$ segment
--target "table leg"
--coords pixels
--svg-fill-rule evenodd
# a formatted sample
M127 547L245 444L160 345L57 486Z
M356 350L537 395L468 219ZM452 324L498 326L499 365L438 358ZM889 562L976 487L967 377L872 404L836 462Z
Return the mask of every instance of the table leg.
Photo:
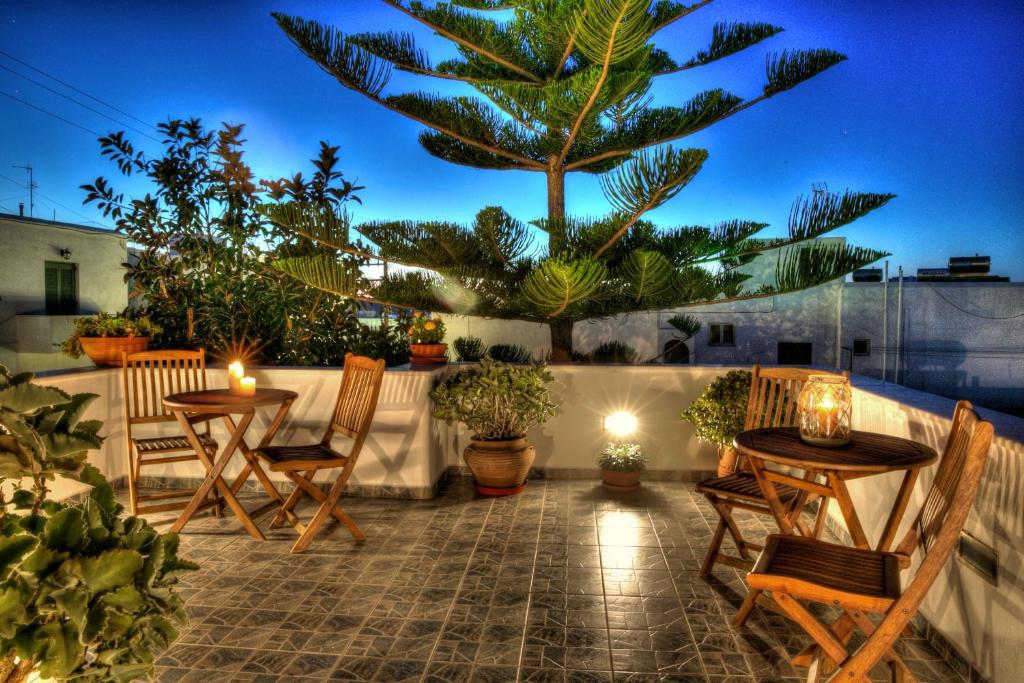
M785 534L795 534L795 527L787 511L783 505L773 483L765 477L763 461L755 457L748 457L748 463L761 489L781 531Z
M919 469L908 469L905 474L893 508L885 525L882 537L877 548L880 551L888 551L894 540L909 502L919 474Z
M232 456L254 416L254 411L245 412L222 452L214 462L209 459L187 417L181 411L173 411L191 445L197 450L197 454L203 464L208 470L207 477L199 487L193 497L171 529L175 532L179 532L197 511L210 489L215 486L249 534L260 541L266 539L237 499L230 487L222 478L221 474Z
M284 500L260 465L255 454L247 445L243 437L239 442L239 449L242 453L246 463L239 474L231 485L232 492L237 494L251 473L255 473L257 479L273 501L253 510L251 516L258 516L270 509L281 506ZM230 431L236 428L231 416L224 416L224 420Z
M827 472L826 475L830 485L833 490L848 530L856 547L866 549L871 548L856 511L846 485L840 474L836 472Z

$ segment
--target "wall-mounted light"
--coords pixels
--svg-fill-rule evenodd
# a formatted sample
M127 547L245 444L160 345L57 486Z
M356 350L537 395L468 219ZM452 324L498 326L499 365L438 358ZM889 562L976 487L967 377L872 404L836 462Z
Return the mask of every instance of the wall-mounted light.
M61 257L65 260L70 260L72 254L71 253L70 249L66 248L62 248L59 253Z
M636 416L626 411L618 411L604 417L603 424L605 430L615 436L620 437L626 437L636 432L638 427L638 420Z

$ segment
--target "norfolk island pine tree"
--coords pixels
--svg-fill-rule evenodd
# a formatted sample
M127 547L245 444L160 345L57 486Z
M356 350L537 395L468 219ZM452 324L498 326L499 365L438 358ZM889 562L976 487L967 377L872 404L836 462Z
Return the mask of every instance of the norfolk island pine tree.
M753 239L768 224L746 220L726 220L716 225L658 228L642 216L676 196L696 175L709 155L705 149L677 149L668 145L795 87L847 58L828 49L775 52L766 56L766 81L761 94L745 100L722 89L707 90L676 106L654 107L649 94L654 78L665 78L731 56L779 33L782 29L767 23L716 24L707 48L680 63L652 42L660 31L713 1L703 0L691 5L665 0L461 0L427 6L421 3L381 0L454 43L461 57L434 63L411 34L394 32L350 34L314 21L275 12L277 24L300 49L342 85L424 126L418 141L432 156L472 168L542 172L546 179L548 215L526 224L496 206L483 208L470 226L441 221L374 221L351 227L346 216L296 201L266 207L267 217L280 226L348 254L342 261L314 256L282 259L274 265L307 284L343 296L400 307L545 323L550 326L553 361L570 360L574 322L619 314L765 297L804 289L833 280L887 255L876 250L813 240L884 205L895 195L861 192L818 192L793 202L785 238ZM565 214L565 174L596 174L612 212L599 218L572 217ZM393 70L469 84L480 96L441 97L423 92L384 94ZM770 249L787 248L776 269L773 284L745 290L741 266ZM372 283L361 275L360 264L378 258L405 266Z

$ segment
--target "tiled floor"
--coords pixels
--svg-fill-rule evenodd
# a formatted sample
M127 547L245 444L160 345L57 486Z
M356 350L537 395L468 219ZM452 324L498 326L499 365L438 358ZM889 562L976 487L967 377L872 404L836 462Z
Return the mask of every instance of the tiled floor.
M641 493L614 496L591 481L532 481L524 494L500 499L476 498L469 480L455 478L434 501L346 499L343 506L368 535L365 544L355 544L345 529L332 524L305 555L288 554L295 533L290 529L273 531L265 544L248 538L232 518L199 517L185 529L182 555L203 565L182 586L192 624L158 663L157 673L163 681L614 681L677 681L746 683L801 679L804 672L791 668L786 658L809 641L781 616L759 609L746 628L733 630L728 623L744 592L739 572L722 567L709 582L696 575L715 517L689 483L648 483ZM921 681L961 681L923 641L913 640L903 647L908 663ZM743 524L763 533L760 520L748 515Z

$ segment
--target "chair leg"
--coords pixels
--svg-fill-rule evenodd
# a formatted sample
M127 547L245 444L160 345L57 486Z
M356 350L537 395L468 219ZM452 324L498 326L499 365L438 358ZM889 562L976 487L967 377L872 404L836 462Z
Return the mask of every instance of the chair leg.
M337 492L334 505L329 512L332 515L350 531L355 538L359 541L365 540L365 536L352 519L338 506L336 501L341 496L347 476L342 480L336 481L331 490L331 494L325 494L317 487L306 480L302 480L295 478L296 483L300 484L308 495L315 500L322 503L331 495L334 495L335 487L337 487Z
M129 443L128 450L128 462L129 470L127 479L128 483L130 506L131 513L134 517L138 515L138 485L137 480L139 468L137 459L138 457L135 453L133 447Z
M277 528L283 525L287 519L288 513L293 511L303 494L303 488L294 481L296 477L292 477L295 487L281 506L281 508L270 523L270 528ZM315 474L315 471L311 471L305 474L296 476L304 476L307 481L310 481Z
M749 589L744 601L735 616L732 622L733 626L738 628L744 626L755 606L759 597L762 593L762 589Z
M724 520L720 519L708 548L707 553L699 573L701 577L708 577L712 571L724 538L726 527Z
M318 532L321 526L328 516L333 515L346 526L356 539L360 541L365 540L365 536L355 523L343 512L336 505L343 489L346 477L339 476L324 499L311 520L292 548L292 552L296 553L304 551Z

